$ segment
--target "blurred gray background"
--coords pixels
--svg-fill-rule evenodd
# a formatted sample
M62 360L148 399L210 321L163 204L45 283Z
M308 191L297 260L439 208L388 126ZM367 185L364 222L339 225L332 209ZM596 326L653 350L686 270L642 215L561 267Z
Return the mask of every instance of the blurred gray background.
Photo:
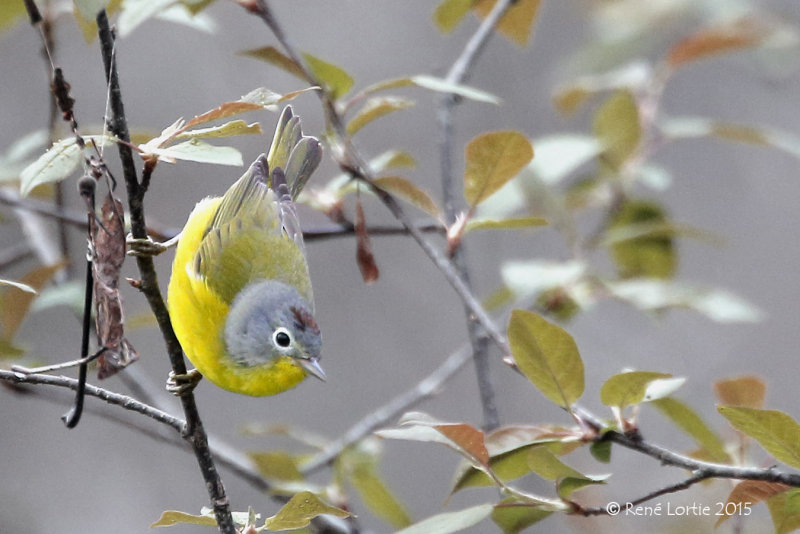
M728 438L732 433L715 411L712 384L717 378L756 373L767 381L767 406L800 418L795 368L798 325L795 311L800 292L795 273L800 250L797 238L798 160L777 150L714 140L694 140L668 146L655 160L673 173L672 187L659 195L676 221L700 227L724 238L724 246L680 240L680 280L734 290L766 312L763 322L723 326L690 311L673 311L655 319L620 303L605 302L566 325L580 347L588 378L583 404L604 415L597 394L604 380L627 366L689 377L679 394ZM287 439L241 436L243 424L287 422L333 439L374 408L417 383L466 339L460 300L412 239L377 237L372 244L382 277L373 285L364 286L355 263L355 242L347 238L308 245L328 382L311 381L272 399L233 395L203 381L195 392L207 431L246 451L288 447ZM196 512L208 499L193 456L89 412L75 430L66 430L59 419L71 397L60 390L51 395L58 403L0 390L0 534L48 531L142 533L166 508ZM161 21L151 21L117 44L125 108L132 128L158 131L179 117L190 117L262 86L285 93L303 84L267 65L235 53L275 43L265 26L231 2L217 2L209 11L218 25L213 35ZM412 1L272 1L280 21L299 48L342 66L356 78L356 89L383 79L419 73L444 74L478 24L472 16L451 35L441 36L430 21L436 2ZM467 102L455 112L456 147L488 129L517 129L534 139L554 132L589 132L593 105L569 120L555 112L550 98L556 85L588 70L577 54L594 38L586 1L544 0L531 44L522 50L501 37L494 37L468 83L503 98L502 107ZM753 53L738 53L707 60L680 71L667 87L662 108L671 115L698 115L798 132L800 77L795 65L767 66ZM48 89L37 33L24 23L0 36L0 148L47 123ZM441 511L449 490L458 455L432 444L385 442L382 473L416 520ZM419 90L401 92L417 101L416 107L371 125L355 142L368 157L393 147L411 151L419 165L406 175L439 197L435 95ZM192 163L160 164L145 205L151 221L179 228L195 203L205 195L222 193L242 170ZM548 228L504 234L475 234L469 237L469 258L478 295L486 295L498 285L501 259L566 259L569 253L560 235ZM73 20L65 16L56 28L57 59L72 86L78 121L86 129L101 123L106 93L97 43L86 46ZM576 495L589 506L631 499L680 479L686 474L617 448L610 466L595 463L582 451L567 460L591 473L615 472L608 485ZM543 398L524 378L507 369L493 349L491 369L503 423L569 423L567 416ZM43 362L57 362L77 357L80 339L79 324L65 308L57 308L32 316L17 337ZM474 372L469 365L422 409L444 420L482 422ZM544 532L682 530L681 521L550 518L530 530ZM128 333L141 356L136 370L160 390L170 369L157 330L149 326ZM697 25L697 16L665 20L651 46L624 52L653 59ZM646 438L680 451L692 450L693 444L646 407L641 421ZM223 469L222 473L234 510L252 507L269 516L277 506ZM267 136L231 139L248 163L266 148L277 116L263 111L245 118L260 121ZM727 496L728 484L719 483L669 498L671 503L713 503ZM322 118L316 97L306 94L292 103L310 133L320 132ZM752 4L796 27L800 21L800 9L795 1L765 1ZM452 510L497 498L490 490L466 490L454 496L445 509ZM367 512L356 498L353 505L366 531L388 532L393 529ZM0 246L19 241L19 227L4 207ZM125 301L129 318L147 312L145 300L126 287ZM771 531L763 504L745 526L745 532ZM394 222L381 206L368 200L367 213L370 223ZM70 231L76 269L82 269L84 235ZM166 290L172 253L156 259L162 287ZM338 171L326 160L313 179L321 185ZM112 410L125 420L154 429L156 423ZM80 208L72 179L66 187L68 205ZM308 227L326 223L321 215L303 211ZM711 531L715 518L703 518L691 528ZM526 480L522 487L545 493L549 485ZM1 274L12 279L26 272L30 263ZM113 390L126 391L118 377L101 384ZM493 532L495 528L485 521L472 532ZM197 528L177 526L170 533L196 532ZM107 411L94 398L87 407ZM174 414L180 413L177 401L168 398ZM457 174L464 158L456 152ZM124 274L135 275L131 261Z

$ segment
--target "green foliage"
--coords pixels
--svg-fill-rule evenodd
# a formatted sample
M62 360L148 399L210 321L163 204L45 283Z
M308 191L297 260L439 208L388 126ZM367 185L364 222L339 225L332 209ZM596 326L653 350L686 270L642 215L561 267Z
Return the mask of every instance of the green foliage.
M464 195L468 204L475 206L493 194L518 173L529 163L533 156L533 150L530 143L525 136L518 132L512 131L499 131L480 135L468 143L465 151L466 155L466 167L464 173Z
M702 455L715 462L723 463L730 462L731 458L725 449L725 444L719 436L686 404L674 398L668 397L653 401L651 405L655 407L677 427L693 438L701 448Z
M649 387L658 380L671 377L672 375L665 373L642 371L633 371L615 375L609 378L603 385L600 392L600 396L601 402L606 405L616 407L621 409L631 405L635 405L647 400Z
M513 310L508 328L509 344L516 363L524 375L552 402L567 409L580 398L584 389L583 363L573 338L563 329L534 313L521 310Z
M729 422L735 428L744 434L755 439L766 451L779 461L796 468L800 467L800 425L791 416L779 411L758 409L739 406L730 406L720 405L717 409Z
M333 64L316 57L310 54L304 53L303 58L306 62L313 76L325 86L330 92L334 99L338 99L344 96L350 90L355 80L343 69Z
M593 131L595 135L604 147L603 160L617 172L638 147L642 136L638 110L632 94L628 91L620 90L611 95L598 110L594 116Z
M628 200L613 216L609 225L610 231L622 229L629 230L636 229L635 236L629 239L615 241L611 248L620 278L648 277L669 279L673 277L677 266L677 256L675 252L672 237L663 231L668 219L662 208L656 202L640 200Z
M493 510L493 506L487 503L460 510L455 512L448 512L435 515L412 525L397 532L396 534L448 534L468 528L479 523L489 516Z

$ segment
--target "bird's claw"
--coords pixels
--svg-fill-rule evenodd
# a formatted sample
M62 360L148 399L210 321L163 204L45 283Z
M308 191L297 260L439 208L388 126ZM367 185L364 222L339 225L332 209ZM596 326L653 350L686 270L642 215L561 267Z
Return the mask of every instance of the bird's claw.
M164 243L160 243L152 240L149 236L145 238L135 238L130 234L126 235L127 254L133 256L156 256L166 251L168 247L168 245Z
M195 369L191 369L184 374L176 374L172 371L169 372L168 378L166 384L166 388L168 392L178 397L186 395L193 391L202 378L202 374Z

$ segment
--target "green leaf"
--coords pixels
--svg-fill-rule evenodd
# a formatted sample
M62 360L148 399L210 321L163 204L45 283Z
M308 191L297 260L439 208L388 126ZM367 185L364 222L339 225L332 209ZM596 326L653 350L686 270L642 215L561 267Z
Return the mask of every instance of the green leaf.
M47 183L58 182L70 176L83 161L82 149L77 145L74 136L55 142L51 148L36 160L27 166L20 174L20 191L23 196L27 196L35 187ZM100 148L113 142L113 138L100 135L83 136L88 147L93 142Z
M441 219L441 214L439 208L429 195L410 181L404 178L397 176L389 176L374 179L374 184L383 189L405 200L414 206L437 219Z
M350 513L336 507L330 505L321 500L317 495L307 491L298 493L287 502L276 515L266 519L265 523L265 527L272 531L290 530L304 527L309 524L311 520L320 515L327 514L342 518L350 517Z
M309 54L303 53L303 57L312 73L317 80L327 87L334 99L338 99L344 96L350 89L354 82L353 78L343 69Z
M503 219L481 218L474 218L469 220L466 224L464 233L476 230L518 229L546 225L548 224L546 219L539 217L523 216L521 217L512 217Z
M530 448L527 455L527 461L531 470L544 479L552 481L566 477L584 477L584 475L561 461L549 450L546 447L539 446Z
M93 20L101 10L105 9L109 2L109 0L73 0L76 7L83 18L89 20Z
M800 529L800 489L793 488L771 497L766 501L772 520L776 534L786 534Z
M533 158L533 149L527 138L521 133L514 131L498 131L483 134L470 141L465 150L466 166L464 173L464 194L468 204L474 206L489 197L520 172Z
M473 0L443 0L437 6L434 12L433 21L437 28L442 33L451 33L461 21L469 12L472 6Z
M353 135L366 125L375 120L390 113L410 108L414 105L414 102L408 99L396 97L372 97L366 102L362 108L347 124L346 129L348 135Z
M780 493L787 491L791 487L784 484L771 482L751 480L743 480L735 486L729 495L724 506L721 511L722 513L715 524L715 528L731 517L742 515L754 505Z
M395 533L396 534L448 534L460 531L475 525L482 521L490 515L494 508L492 504L487 503L453 512L442 513L430 517Z
M26 167L20 175L20 194L26 196L37 186L47 183L57 182L63 180L72 174L82 162L83 157L81 148L77 145L74 136L54 143L52 147L35 161Z
M791 416L779 411L721 405L716 408L731 424L735 428L746 435L753 438L770 454L779 461L796 468L800 467L800 426Z
M123 4L117 23L119 29L120 37L126 37L147 20L154 17L171 5L177 3L177 0L126 0ZM89 16L82 10L83 18L87 20L93 20L99 11L99 9ZM102 0L88 0L94 3L107 3Z
M381 172L389 168L412 168L416 167L416 162L412 155L405 151L393 150L389 150L370 160L370 168L377 172Z
M527 462L532 471L546 480L557 481L557 493L563 499L568 499L572 492L588 485L603 484L608 475L594 476L584 475L561 461L548 448L539 446L531 448L528 453Z
M516 44L522 47L526 46L530 38L532 26L538 12L540 0L517 0L508 9L498 23L497 27L497 31ZM481 18L485 18L494 6L497 0L477 0L474 8L477 15Z
M451 82L441 78L424 74L420 74L402 78L395 78L381 81L367 87L360 92L363 94L370 94L381 91L410 86L415 86L446 94L451 94L475 101L499 105L502 101L497 97L484 91L468 86Z
M243 162L241 153L232 147L214 146L197 139L193 139L171 146L163 148L151 148L150 151L166 161L171 162L175 160L181 160L213 164L235 166L242 166Z
M175 136L175 139L221 138L242 135L263 134L259 123L248 124L242 120L233 120L221 125L205 128L185 131Z
M594 441L589 449L592 456L598 461L604 463L609 463L611 459L612 446L612 442L610 440Z
M552 511L538 505L534 505L509 497L496 504L492 513L491 518L504 534L515 534L538 522L552 514Z
M0 2L0 32L12 27L25 15L26 11L23 2L19 1L7 1L3 2Z
M533 260L531 261L509 261L504 263L501 268L501 274L505 285L512 290L517 297L524 300L535 298L543 292L555 288L575 285L585 276L587 265L579 261L559 262Z
M80 313L83 309L85 292L84 282L75 280L50 286L43 289L33 302L30 309L31 313L34 313L59 306L67 306ZM126 319L126 326L128 322Z
M27 284L20 282L4 279L0 279L0 285L10 286L18 289L35 295L37 293L36 289Z
M620 277L625 278L641 277L670 278L675 274L677 262L672 236L668 234L652 232L625 240L614 241L610 246ZM658 226L667 224L667 217L660 206L654 202L642 200L628 200L610 221L609 230L625 230L632 226L637 228L643 225Z
M606 282L605 287L613 296L629 302L638 308L647 311L661 311L668 308L679 307L691 309L703 314L712 320L723 323L734 322L756 322L762 319L762 311L739 297L721 289L706 289L688 286L679 283L654 279L631 279L618 282Z
M605 149L604 158L614 169L619 170L637 148L641 139L641 128L636 103L631 93L625 90L619 90L609 97L596 112L593 123L593 132Z
M601 402L606 405L620 408L641 403L645 400L648 386L655 380L672 377L672 375L665 373L645 371L633 371L618 374L611 377L605 382L601 388L600 395Z
M529 166L539 179L550 185L554 185L597 156L603 149L601 143L593 137L585 135L569 134L559 134L536 139L536 157L531 161Z
M735 378L719 380L714 383L714 390L719 401L723 404L737 406L743 406L753 408L762 408L764 403L766 386L763 380L755 376L744 376Z
M534 313L522 310L513 310L508 328L508 338L513 357L523 374L550 400L560 406L568 408L580 398L584 389L584 369L575 341L565 330Z
M565 454L578 445L579 436L573 431L557 428L522 426L511 426L498 429L489 434L484 441L490 454L489 467L496 477L505 482L513 480L529 474L531 470L527 462L528 450L532 447L544 446L556 454ZM457 473L451 494L469 487L491 486L497 483L483 471L470 464L461 465Z
M346 450L338 459L337 467L343 472L346 478L358 493L365 506L374 514L396 528L401 528L411 524L411 520L405 507L384 483L378 471L378 456L379 446L364 446L363 441L360 446Z
M237 54L265 61L293 75L301 80L306 81L305 75L301 66L273 46L267 46L261 48L243 51Z
M196 525L217 527L217 522L212 512L201 515L195 515L173 510L163 512L159 520L150 525L150 528L172 526L178 524L191 524Z
M0 181L6 181L18 179L21 173L30 162L30 157L34 152L38 152L48 142L48 134L43 128L26 134L20 137L13 142L0 157Z
M449 82L441 78L428 75L415 75L402 80L419 87L438 92L457 95L470 100L498 105L502 102L499 98L489 93L466 85ZM405 83L400 85L406 85Z
M722 463L730 462L731 458L726 451L724 442L718 436L700 417L697 413L684 403L674 398L661 398L651 403L655 407L677 427L693 438L712 461Z
M268 480L276 481L296 481L303 480L303 476L298 469L298 464L296 458L283 451L261 451L257 452L250 452L248 455L255 465L260 474Z

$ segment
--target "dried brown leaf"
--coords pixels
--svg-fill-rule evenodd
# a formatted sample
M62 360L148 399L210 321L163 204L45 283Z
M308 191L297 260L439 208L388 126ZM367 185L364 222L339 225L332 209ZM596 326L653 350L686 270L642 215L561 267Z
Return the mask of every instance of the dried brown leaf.
M126 243L122 203L109 193L104 200L100 214L100 221L92 219L91 230L94 254L93 259L95 318L98 344L106 350L98 360L98 377L102 379L111 376L137 359L138 355L133 347L124 337L124 316L119 287L120 272L126 255Z
M355 232L357 243L357 262L365 283L370 284L376 281L379 277L379 271L372 252L370 238L366 228L365 218L362 204L359 197L356 203L356 209Z

